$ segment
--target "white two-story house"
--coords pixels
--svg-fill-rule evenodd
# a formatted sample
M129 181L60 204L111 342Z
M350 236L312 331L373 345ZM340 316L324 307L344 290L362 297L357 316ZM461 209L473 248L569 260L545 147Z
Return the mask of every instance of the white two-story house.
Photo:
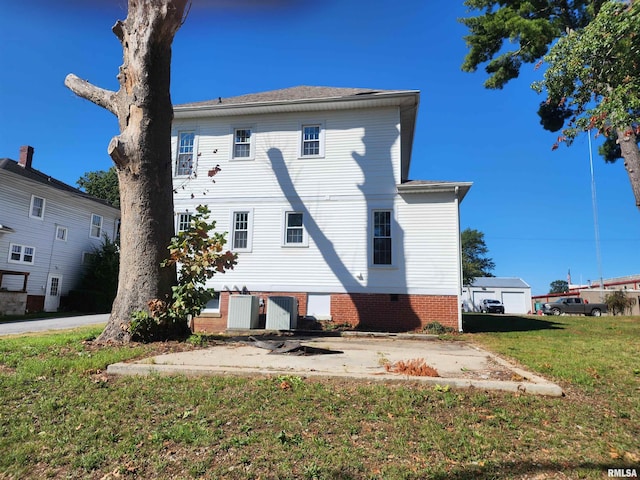
M113 240L119 227L120 210L100 200L32 168L34 148L27 146L22 146L18 162L7 158L0 159L0 314L46 311L55 311L59 308L61 296L66 295L78 282L88 256L101 246L104 234Z
M461 273L459 219L459 205L472 183L410 180L409 175L419 99L419 91L313 87L293 88L174 106L173 140L176 229L184 228L198 204L208 204L218 231L228 232L228 247L239 255L235 270L213 276L208 285L220 293L196 322L195 329L212 330L225 326L230 295L250 293L266 301L270 295L295 296L298 300L298 314L371 330L412 331L434 321L461 331Z

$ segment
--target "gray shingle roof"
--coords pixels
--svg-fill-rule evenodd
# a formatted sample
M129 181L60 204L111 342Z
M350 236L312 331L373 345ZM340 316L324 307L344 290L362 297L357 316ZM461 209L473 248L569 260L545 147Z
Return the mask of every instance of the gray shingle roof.
M2 158L0 161L0 170L4 170L28 179L35 182L49 186L58 190L64 191L83 198L115 208L108 202L88 194L82 191L56 179L44 173L32 168L25 168L21 166L15 161L8 158Z
M514 277L479 277L474 279L472 286L475 287L502 288L530 288L530 286L520 278Z
M227 105L240 105L245 104L274 102L278 103L283 102L305 100L339 98L352 97L364 95L374 95L380 93L391 93L402 92L402 90L379 90L363 88L347 88L312 86L297 86L288 88L230 97L225 98L221 97L212 100L188 103L177 105L175 107L189 107L204 106Z

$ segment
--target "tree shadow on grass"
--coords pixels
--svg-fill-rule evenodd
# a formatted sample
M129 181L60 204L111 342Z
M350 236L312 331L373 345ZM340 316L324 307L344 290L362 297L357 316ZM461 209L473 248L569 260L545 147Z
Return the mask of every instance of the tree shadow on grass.
M564 329L563 324L545 319L545 317L522 316L512 315L501 315L467 313L463 315L463 332L468 333L509 332L514 331L530 331L552 329Z

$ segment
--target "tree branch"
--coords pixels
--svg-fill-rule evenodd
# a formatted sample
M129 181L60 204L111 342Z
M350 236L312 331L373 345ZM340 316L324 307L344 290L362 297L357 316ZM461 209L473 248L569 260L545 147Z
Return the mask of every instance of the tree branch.
M109 143L107 151L110 156L116 165L120 168L124 168L129 161L126 155L124 145L121 140L119 136L114 136Z
M64 83L71 91L80 97L88 100L95 104L108 110L112 113L117 116L117 111L115 102L116 92L97 87L73 74L69 74L65 79Z

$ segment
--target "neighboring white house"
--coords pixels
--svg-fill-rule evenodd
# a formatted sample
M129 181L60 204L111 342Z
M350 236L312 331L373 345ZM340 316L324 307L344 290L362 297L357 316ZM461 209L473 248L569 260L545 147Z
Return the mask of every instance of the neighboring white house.
M493 299L501 301L505 308L505 313L520 314L526 314L531 312L531 287L520 278L508 277L480 277L475 279L472 285L463 289L463 310L477 312L481 311L481 304L483 299Z
M20 148L20 157L18 162L7 158L0 159L0 313L17 313L58 310L61 296L66 295L79 279L87 256L101 246L103 235L114 238L119 227L120 211L104 202L32 168L33 147L25 146Z
M461 274L459 220L459 204L469 190L470 182L409 181L409 173L419 97L419 91L316 87L297 87L175 106L172 137L176 223L177 230L184 228L197 205L208 204L218 231L228 232L228 247L238 253L238 264L232 271L214 276L207 285L221 294L203 313L201 327L225 325L230 295L242 293L256 294L264 305L272 294L297 297L299 315L372 329L394 331L416 330L433 321L461 330Z

